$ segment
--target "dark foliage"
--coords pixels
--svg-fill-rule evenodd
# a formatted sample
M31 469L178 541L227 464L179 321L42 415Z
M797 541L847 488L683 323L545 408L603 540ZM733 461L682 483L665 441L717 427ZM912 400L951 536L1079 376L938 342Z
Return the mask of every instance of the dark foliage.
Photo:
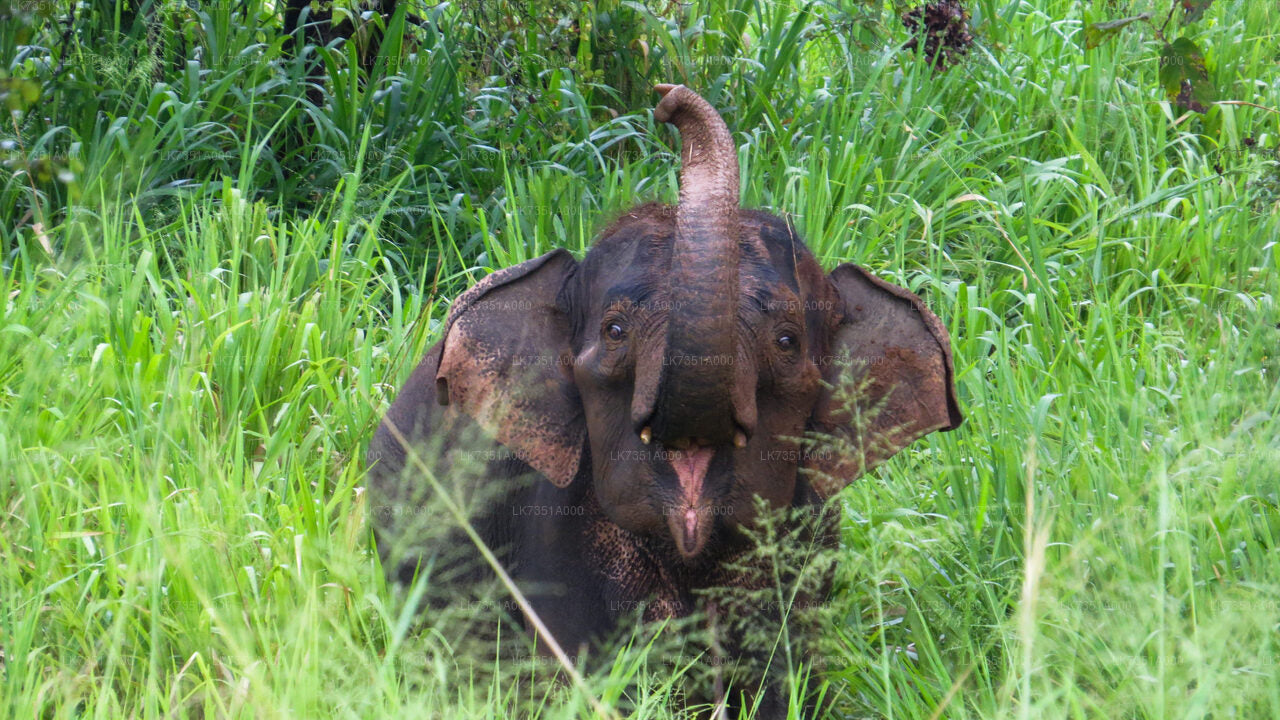
M914 50L923 38L925 56L939 71L961 62L975 39L968 26L969 12L958 0L940 0L911 10L902 16L902 22L913 35L904 48Z

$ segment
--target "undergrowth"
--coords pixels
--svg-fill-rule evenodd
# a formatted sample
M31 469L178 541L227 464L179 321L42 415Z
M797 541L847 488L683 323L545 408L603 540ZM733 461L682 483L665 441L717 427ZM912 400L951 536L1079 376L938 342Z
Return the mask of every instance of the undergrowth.
M687 82L722 109L738 143L744 203L789 216L827 268L851 260L919 293L950 329L964 426L919 442L833 500L841 514L840 581L827 607L817 664L836 712L857 718L1280 717L1280 257L1277 186L1280 111L1275 3L1217 0L1191 28L1218 93L1204 113L1181 108L1160 86L1159 42L1133 25L1086 51L1086 24L1169 7L1119 2L1102 14L1065 0L980 0L968 5L974 44L958 64L936 71L888 4L747 2L398 5L370 62L355 43L291 46L276 5L91 2L13 4L0 11L0 98L10 112L0 130L0 559L0 714L12 717L591 717L593 701L637 717L669 717L679 669L640 641L575 686L544 682L554 666L480 673L449 640L456 616L425 614L386 587L369 539L362 456L375 423L438 331L451 299L485 273L563 246L580 256L610 217L642 199L675 200L678 165L672 130L652 121L652 82Z

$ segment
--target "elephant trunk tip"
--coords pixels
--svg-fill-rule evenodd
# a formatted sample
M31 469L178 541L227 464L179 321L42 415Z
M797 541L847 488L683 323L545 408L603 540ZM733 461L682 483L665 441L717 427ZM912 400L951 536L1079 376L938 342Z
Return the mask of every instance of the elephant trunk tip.
M739 183L737 151L731 134L723 118L704 98L686 86L664 83L653 86L662 96L652 112L656 121L675 125L682 139L682 167L680 179L680 203L676 212L686 231L684 240L698 242L714 239L713 244L724 245L730 241L739 208ZM736 240L723 250L736 253Z

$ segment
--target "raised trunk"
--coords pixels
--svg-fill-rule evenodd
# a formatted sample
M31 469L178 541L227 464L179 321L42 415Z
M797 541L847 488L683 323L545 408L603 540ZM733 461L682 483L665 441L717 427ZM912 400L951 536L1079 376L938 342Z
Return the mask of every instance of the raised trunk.
M655 119L676 125L683 142L680 199L676 214L676 231L667 283L671 308L667 326L663 373L653 430L665 443L722 444L734 439L736 431L732 396L737 358L736 313L739 291L739 180L736 153L730 133L721 116L705 100L684 86L658 85L657 90L665 95L655 110Z

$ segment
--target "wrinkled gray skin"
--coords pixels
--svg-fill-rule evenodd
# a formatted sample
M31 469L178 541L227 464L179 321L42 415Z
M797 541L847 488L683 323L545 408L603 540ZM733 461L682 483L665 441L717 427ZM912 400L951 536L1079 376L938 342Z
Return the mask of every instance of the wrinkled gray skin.
M771 214L739 208L736 148L718 112L684 86L660 86L655 118L676 125L683 139L680 205L644 205L615 220L580 263L562 249L490 275L455 301L443 339L430 350L392 405L370 447L370 483L378 544L389 575L408 582L425 563L424 550L404 553L407 512L387 509L421 495L423 483L392 426L446 478L461 452L489 451L494 458L476 480L497 491L492 512L477 519L481 534L520 585L556 640L571 652L613 631L634 607L650 621L696 612L700 587L750 583L723 568L744 546L743 527L752 524L756 495L775 508L820 504L843 486L926 433L956 428L962 420L954 395L949 337L940 321L912 294L848 263L826 274L787 222ZM826 433L840 452L800 445L807 433ZM785 711L784 697L766 699L766 714Z

